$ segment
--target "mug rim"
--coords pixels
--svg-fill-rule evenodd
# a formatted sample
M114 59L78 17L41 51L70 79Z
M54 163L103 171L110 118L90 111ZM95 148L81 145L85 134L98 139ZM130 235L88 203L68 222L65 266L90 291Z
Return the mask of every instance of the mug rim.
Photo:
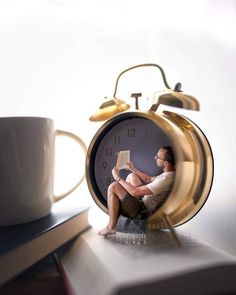
M53 121L53 119L51 118L39 116L6 116L4 117L0 117L0 120L4 120L9 119L7 120L20 119L29 119L33 120L31 119L47 120Z

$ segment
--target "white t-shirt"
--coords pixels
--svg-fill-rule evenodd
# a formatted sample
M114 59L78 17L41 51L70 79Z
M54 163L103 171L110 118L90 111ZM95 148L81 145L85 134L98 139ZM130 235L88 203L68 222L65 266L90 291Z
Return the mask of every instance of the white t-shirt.
M147 187L151 190L153 194L151 195L144 195L143 200L144 204L150 213L153 213L167 198L172 189L174 182L175 171L171 171L169 172L164 172L156 177L155 180L148 184L147 183Z

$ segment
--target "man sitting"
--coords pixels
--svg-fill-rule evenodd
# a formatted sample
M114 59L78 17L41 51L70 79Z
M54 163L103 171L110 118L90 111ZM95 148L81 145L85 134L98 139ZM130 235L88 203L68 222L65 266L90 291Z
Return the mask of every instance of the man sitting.
M135 168L132 162L127 163L127 168L132 172L127 176L126 180L120 177L118 168L113 168L112 172L115 182L109 185L107 201L109 214L109 221L107 226L97 234L105 236L107 235L116 233L116 225L120 214L133 218L140 218L143 213L146 212L148 216L155 212L164 202L167 198L171 191L174 183L175 171L175 161L173 152L171 146L163 146L154 157L158 166L162 168L163 173L157 176L150 176L142 172Z

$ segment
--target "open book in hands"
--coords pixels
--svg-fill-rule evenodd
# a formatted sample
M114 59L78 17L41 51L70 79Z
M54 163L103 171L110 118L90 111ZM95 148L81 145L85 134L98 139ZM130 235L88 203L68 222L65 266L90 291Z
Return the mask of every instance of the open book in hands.
M127 163L131 162L130 161L130 150L126 150L124 151L119 151L117 154L117 159L115 167L119 170L123 169L127 169L128 168Z

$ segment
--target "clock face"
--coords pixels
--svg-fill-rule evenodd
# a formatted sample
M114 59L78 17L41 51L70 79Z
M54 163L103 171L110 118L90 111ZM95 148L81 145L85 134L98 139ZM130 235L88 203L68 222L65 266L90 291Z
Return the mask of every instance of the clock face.
M153 176L161 173L162 171L156 164L155 156L160 147L171 144L169 136L156 124L146 118L131 114L124 114L114 118L114 120L105 127L95 140L91 153L89 167L90 176L94 191L100 202L107 207L107 191L108 187L114 180L111 171L114 166L115 166L118 152L128 150L130 151L130 159L138 169L145 173ZM120 174L124 179L130 171L123 169Z

